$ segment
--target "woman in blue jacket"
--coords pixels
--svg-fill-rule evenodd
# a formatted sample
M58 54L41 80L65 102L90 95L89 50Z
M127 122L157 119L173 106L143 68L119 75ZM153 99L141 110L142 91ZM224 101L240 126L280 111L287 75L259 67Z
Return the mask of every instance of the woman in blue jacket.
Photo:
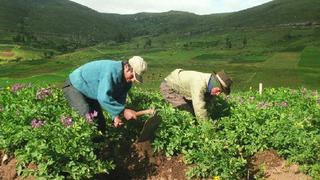
M102 112L102 109L106 110L111 116L115 127L119 127L123 125L123 122L119 115L122 114L126 120L136 119L136 112L133 110L125 108L127 94L134 81L142 83L142 74L147 70L147 64L140 56L135 56L127 61L101 60L90 62L81 66L72 72L65 83L63 88L64 94L70 105L73 109L77 111L80 115L87 116L93 115L95 111L98 112L98 129L104 133L106 129L105 119Z

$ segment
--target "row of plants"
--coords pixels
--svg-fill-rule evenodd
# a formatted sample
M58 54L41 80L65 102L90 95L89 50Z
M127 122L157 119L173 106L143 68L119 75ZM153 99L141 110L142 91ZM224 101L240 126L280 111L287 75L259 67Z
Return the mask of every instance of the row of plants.
M157 131L157 135L153 144L156 151L164 151L168 157L181 153L183 154L185 163L191 165L187 173L188 177L213 177L218 176L224 179L241 179L252 175L248 174L249 160L256 152L271 149L275 149L284 158L300 165L302 171L315 178L320 176L320 131L320 97L317 91L311 91L304 88L297 90L285 88L269 88L264 91L262 95L255 91L251 91L235 93L230 96L213 98L207 107L211 117L210 120L202 121L198 121L188 112L178 110L163 102L162 97L156 93L151 93L147 96L142 93L137 95L136 102L144 102L137 104L147 107L148 102L144 98L152 99L149 104L157 107L158 113L162 120L160 127Z
M304 89L295 90L284 88L273 89L275 88L266 89L262 95L252 91L235 93L228 97L221 96L211 100L208 107L211 120L198 121L188 112L179 110L166 103L158 92L149 92L133 88L129 95L128 106L136 110L146 109L154 106L161 121L153 145L155 151L164 152L168 156L183 154L185 164L191 165L187 177L221 177L221 179L240 179L248 176L248 159L257 152L269 149L275 149L284 158L299 164L304 172L314 177L320 177L320 157L318 153L320 149L320 98L317 92ZM143 117L136 121L131 121L120 129L112 128L111 118L107 116L107 130L105 136L98 132L94 122L96 113L81 117L71 110L63 96L61 89L51 86L43 87L17 84L13 86L0 90L0 149L9 154L14 154L18 161L17 168L19 175L33 175L39 177L62 179L68 177L75 179L90 178L99 173L107 173L113 170L115 165L112 160L116 154L112 153L107 158L99 156L99 152L106 147L113 146L115 150L125 140L135 139L141 129L143 122L149 117ZM35 164L37 168L27 168L31 164ZM99 141L95 139L104 139Z
M0 149L5 151L6 154L14 155L17 160L17 169L18 175L26 176L31 175L38 177L61 179L67 176L74 179L89 178L98 173L109 172L115 167L111 160L100 160L95 152L102 147L102 143L94 143L94 139L101 136L93 122L90 114L85 118L81 117L69 107L65 99L61 90L55 87L47 86L45 88L23 84L17 84L10 87L5 88L0 91ZM31 164L36 165L36 168L28 168Z

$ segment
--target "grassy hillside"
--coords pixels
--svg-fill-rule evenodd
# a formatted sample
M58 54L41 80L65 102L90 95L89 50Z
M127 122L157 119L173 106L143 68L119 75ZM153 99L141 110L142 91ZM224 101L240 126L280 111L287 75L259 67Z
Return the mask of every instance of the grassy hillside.
M67 0L0 0L1 7L0 8L0 21L1 25L0 29L0 33L5 34L12 37L11 42L15 36L16 41L30 44L36 42L41 47L51 43L57 43L66 44L70 42L73 43L91 44L107 40L113 39L119 31L120 24L114 20L112 15L108 16L105 15L83 6ZM0 36L1 40L6 38Z
M47 30L47 36L36 36L37 41L42 38L41 42L37 48L29 48L36 45L31 43L26 45L6 43L0 47L0 57L2 64L0 68L0 85L4 86L17 82L44 82L61 84L67 75L75 68L86 62L97 59L108 59L125 60L134 55L140 55L148 61L150 70L146 75L146 83L141 86L153 89L157 89L160 83L169 72L176 68L182 68L207 72L224 69L235 79L234 90L241 90L257 86L261 81L267 86L287 86L295 88L305 86L314 89L319 89L319 60L320 35L319 20L318 1L308 0L302 3L291 0L276 0L266 4L239 12L201 16L190 13L172 11L164 13L142 13L131 15L102 14L68 1L63 0L45 1L28 0L28 5L23 4L23 0L16 0L12 1L0 0L4 6L1 6L0 16L7 15L7 18L0 18L2 22L9 20L14 25L22 16L27 15L28 18L22 18L27 25L22 27L29 28L34 32ZM94 46L86 42L81 34L76 35L80 31L88 37L95 32L106 37L110 35L108 28L103 28L105 20L110 20L110 23L116 23L115 28L121 25L121 31L117 31L115 38L119 41L105 41ZM77 50L71 53L59 51L70 47ZM47 44L54 46L58 51L45 48ZM97 31L89 31L99 22L102 27L96 25ZM79 49L78 42L87 47ZM296 24L307 21L312 22L311 24ZM67 33L74 34L67 38L63 37ZM15 16L4 12L17 12ZM300 13L305 10L308 9L308 13ZM0 32L0 38L5 36ZM10 22L6 26L10 28ZM36 9L31 11L31 7ZM55 34L59 34L59 39Z
M214 31L231 31L237 28L258 28L258 29L277 26L309 26L313 24L320 24L320 1L316 0L295 1L293 0L275 0L268 3L258 6L237 12L207 15L203 15L201 16L190 13L172 11L164 13L144 13L128 16L129 22L127 24L131 27L136 27L136 30L141 30L141 26L145 32L147 30L150 34L169 33L179 34L183 32L187 34L199 34Z
M293 0L274 0L270 2L256 7L251 8L231 14L223 19L226 25L239 27L240 26L259 26L261 27L277 25L287 25L299 23L316 22L320 23L320 1L316 0L295 1Z
M18 33L25 32L31 32L37 39L52 37L49 39L62 38L72 41L100 42L104 40L113 40L124 41L128 40L132 37L143 35L156 35L172 33L182 35L191 35L213 31L229 31L231 27L241 28L256 27L265 28L263 27L278 25L285 26L297 24L308 25L320 22L320 1L316 0L295 1L293 0L275 0L260 6L237 12L222 14L216 14L200 16L195 14L183 12L171 11L163 13L142 13L130 15L123 15L99 13L91 9L67 0L0 0L1 5L0 10L0 22L2 25L0 29L0 37L2 40L1 33L10 32Z

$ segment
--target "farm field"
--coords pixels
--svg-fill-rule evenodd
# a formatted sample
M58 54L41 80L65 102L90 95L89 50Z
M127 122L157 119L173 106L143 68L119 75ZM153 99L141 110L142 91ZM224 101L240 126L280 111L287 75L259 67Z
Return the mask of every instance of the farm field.
M199 15L187 12L173 11L158 13L142 13L127 15L101 13L69 0L31 1L26 5L23 0L0 1L0 180L5 179L147 179L151 180L176 179L200 179L227 180L231 179L302 180L320 179L320 13L320 0L295 1L291 0L274 0L265 4L236 12L205 15ZM126 60L137 55L143 57L148 64L148 70L144 76L144 84L135 84L127 96L127 107L137 111L156 108L155 116L145 115L141 116L135 121L127 121L122 128L114 128L113 123L108 113L104 112L107 123L107 130L105 135L97 130L95 113L81 117L69 107L61 88L69 73L78 67L90 61L103 59ZM231 95L212 98L207 106L210 118L203 121L196 119L191 113L174 108L163 99L159 92L159 85L168 74L176 68L180 68L210 73L214 71L224 70L233 80ZM161 122L150 141L138 142L138 138L146 120L155 119ZM264 84L262 93L257 92L259 83Z
M218 71L224 69L235 80L233 90L237 91L242 90L248 90L250 87L257 88L258 83L263 83L267 87L279 87L281 86L294 88L305 87L312 89L318 89L320 81L320 68L314 67L306 67L298 65L308 56L309 51L297 52L276 52L265 55L242 55L242 52L211 50L203 50L199 49L187 50L181 49L179 50L163 50L155 52L147 52L138 53L148 61L149 69L145 76L145 83L140 87L157 90L163 78L176 68L181 68L206 72ZM84 51L55 57L49 60L35 60L25 61L21 63L9 63L0 67L0 85L5 86L19 82L23 82L61 84L70 72L78 66L93 59L114 59L125 60L134 54L131 51L123 52L121 57L118 52L105 55L97 54L90 52L88 55L85 49ZM243 62L236 62L238 58L247 60ZM256 59L260 60L261 62L254 61ZM252 58L254 62L249 62ZM207 54L209 52L212 54Z
M122 129L116 129L111 126L111 118L106 119L109 123L106 136L99 133L94 124L94 115L86 118L81 117L69 108L61 90L53 86L42 86L27 84L17 84L0 91L1 119L9 120L1 123L0 146L3 150L1 154L15 155L17 162L17 174L25 176L32 176L48 178L58 178L69 177L75 179L105 177L110 177L106 173L119 172L124 165L121 158L127 159L128 155L132 156L125 165L145 165L145 167L133 167L120 177L142 177L139 168L149 168L171 161L170 159L184 169L187 177L230 179L241 179L245 177L261 178L271 164L261 164L254 167L249 164L257 162L250 159L257 153L265 153L276 157L277 162L280 162L279 156L289 161L284 166L289 167L293 164L299 164L294 171L297 176L307 179L319 177L320 173L318 156L320 140L319 134L320 100L318 92L305 89L294 90L286 88L267 88L261 96L257 91L249 91L234 93L230 98L220 97L211 102L208 107L211 119L207 121L197 121L189 112L177 110L165 102L159 93L144 91L136 88L130 93L128 106L134 109L139 110L155 107L161 122L151 146L156 153L164 154L151 162L141 164L141 160L147 161L148 154L132 154L133 150L128 151L130 144L133 144L143 124L149 117L145 116L136 121L128 122ZM161 177L152 175L152 170L148 169L149 177ZM301 171L309 176L300 174ZM133 163L134 157L137 162Z

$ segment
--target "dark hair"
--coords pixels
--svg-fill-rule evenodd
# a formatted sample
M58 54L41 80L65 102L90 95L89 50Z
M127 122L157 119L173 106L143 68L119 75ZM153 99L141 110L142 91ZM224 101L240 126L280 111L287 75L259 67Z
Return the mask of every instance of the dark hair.
M124 66L127 65L128 65L129 69L133 69L132 68L128 61L122 61L122 66L124 70Z

